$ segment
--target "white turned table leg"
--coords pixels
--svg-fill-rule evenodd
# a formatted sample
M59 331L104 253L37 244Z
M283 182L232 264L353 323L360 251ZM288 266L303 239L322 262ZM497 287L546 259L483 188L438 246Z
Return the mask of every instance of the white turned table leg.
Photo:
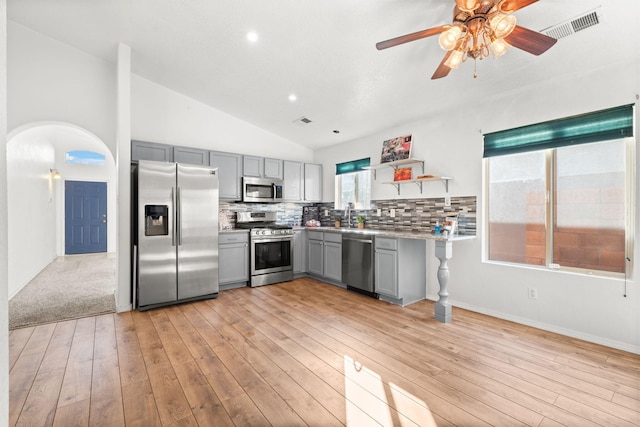
M440 260L440 265L438 269L437 276L440 287L440 291L438 292L439 298L435 305L435 320L446 323L451 322L451 306L448 302L447 284L449 279L449 270L447 262L452 256L452 241L438 240L435 243L435 256Z

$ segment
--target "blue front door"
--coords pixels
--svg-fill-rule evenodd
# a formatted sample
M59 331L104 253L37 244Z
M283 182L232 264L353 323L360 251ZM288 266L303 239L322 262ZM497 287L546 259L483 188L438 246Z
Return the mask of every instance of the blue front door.
M105 182L65 181L65 254L78 254L102 252L106 252L107 248L107 188Z

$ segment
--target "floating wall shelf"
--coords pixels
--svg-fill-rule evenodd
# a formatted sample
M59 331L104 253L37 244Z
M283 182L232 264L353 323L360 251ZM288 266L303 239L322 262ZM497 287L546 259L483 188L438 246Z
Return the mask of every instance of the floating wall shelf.
M440 181L444 184L445 188L445 192L448 193L449 181L453 179L452 177L434 177L432 178L427 178L407 180L390 182L386 182L383 184L387 184L395 186L399 196L400 194L400 188L401 184L411 183L415 183L420 189L420 193L422 194L423 187L423 183L426 182L436 181Z
M375 165L371 165L367 167L363 167L363 169L372 171L374 179L376 179L376 170L379 169L389 167L393 168L394 170L401 166L404 166L414 164L420 164L423 174L424 172L424 161L415 159L405 159L403 160L399 160L391 162L383 163Z

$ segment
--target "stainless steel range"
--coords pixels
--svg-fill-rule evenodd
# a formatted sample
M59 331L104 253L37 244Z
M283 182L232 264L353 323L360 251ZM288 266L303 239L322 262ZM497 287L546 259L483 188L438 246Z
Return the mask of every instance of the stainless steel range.
M293 280L293 231L290 226L277 224L277 212L238 212L237 217L236 227L250 229L251 287L266 285Z

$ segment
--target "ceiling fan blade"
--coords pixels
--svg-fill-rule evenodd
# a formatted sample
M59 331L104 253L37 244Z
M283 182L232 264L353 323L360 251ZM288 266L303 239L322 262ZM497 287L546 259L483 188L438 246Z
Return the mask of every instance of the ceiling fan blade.
M521 9L534 3L539 0L505 0L501 7L502 11L507 12L512 12Z
M453 51L448 51L445 55L441 62L434 73L431 78L433 80L445 77L448 75L451 70L451 68L445 65L445 63L448 59L452 52Z
M380 50L417 40L438 34L450 28L450 25L444 25L435 27L405 35L377 43L376 48Z
M539 55L545 52L557 42L557 39L552 38L538 32L516 25L516 26L511 34L504 38L507 43L515 47L535 55Z

